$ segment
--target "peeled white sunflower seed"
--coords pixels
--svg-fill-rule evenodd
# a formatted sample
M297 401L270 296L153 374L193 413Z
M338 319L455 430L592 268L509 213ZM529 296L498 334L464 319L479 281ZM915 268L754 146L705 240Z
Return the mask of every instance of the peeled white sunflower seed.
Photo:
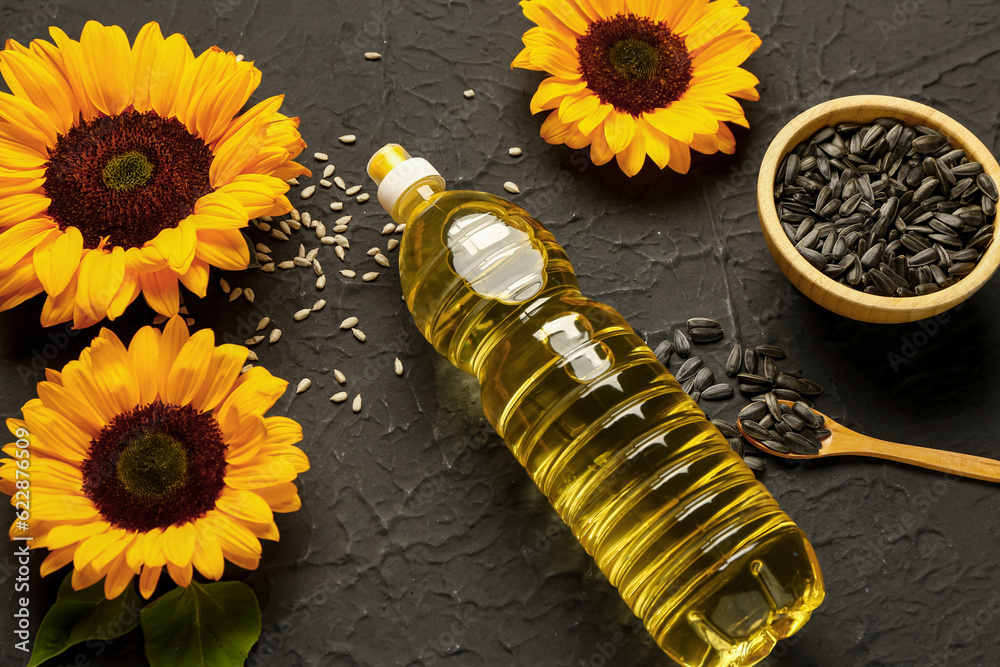
M311 309L307 308L305 309L301 309L294 313L293 318L296 321L301 321L306 319L311 313Z
M397 356L394 360L394 371L397 376L402 376L404 372L404 368L402 363Z
M323 275L318 277L316 281L315 286L317 290L323 290L326 284L326 277L327 276Z
M271 321L269 317L265 316L259 322L256 328L256 331L261 331L269 325Z
M356 140L356 136L352 134L347 134L349 135L344 135L338 138L343 144L353 144Z
M340 328L344 330L354 328L359 322L358 318L353 316L347 318L340 324Z
M321 299L316 301L311 310L314 312L318 311L325 307L326 303L325 299Z
M264 340L264 335L259 335L248 339L244 343L245 345L250 346L256 345Z
M356 197L356 202L360 204L366 202L370 199L370 195L367 193L362 193Z
M361 330L357 328L353 328L351 331L355 338L361 342L366 342L366 337L365 333Z
M517 157L521 156L523 151L520 147L511 147L508 152L511 157Z
M335 165L330 164L325 167L323 174L323 179L327 179L332 176L335 171Z
M338 383L343 384L346 382L346 377L343 372L335 368L333 372L335 378Z
M248 350L247 357L248 360L253 361L257 361L258 359L258 355L252 350Z
M330 400L335 403L340 403L346 400L348 396L347 392L338 392L331 396Z
M379 272L368 272L362 275L362 280L365 282L371 282L377 279Z
M383 254L379 253L374 256L374 261L384 267L390 267L390 263L387 257Z
M220 287L224 293L228 294L231 290L231 289L228 283L224 278L220 278Z
M271 331L269 338L269 343L273 344L279 341L282 335L282 330L277 328L276 328Z
M300 197L305 200L310 198L315 193L316 187L315 185L311 185L302 189L300 193Z
M470 99L475 97L475 91L472 89L468 89L463 92L463 94L466 98Z
M232 302L239 298L242 294L243 291L241 287L237 287L229 293L229 301Z
M324 178L319 181L320 185L326 188L329 188L333 186L333 182L328 180Z
M366 60L373 61L380 60L382 56L377 52L365 52L364 56Z
M343 203L341 202L331 202L329 206L330 210L333 211L342 211L343 209Z
M395 249L398 245L399 241L396 239L390 239L387 243L387 250L390 251Z
M246 288L244 291L244 296L248 302L253 303L255 298L255 292L250 288Z
M503 186L506 191L513 194L517 194L520 193L519 187L515 183L511 181L506 181Z
M328 154L320 152L315 152L314 154L314 158L319 161L327 161L329 158Z
M277 266L282 269L289 269L294 268L295 264L293 260L287 260L279 263Z
M343 246L337 245L334 249L335 254L341 261L345 261L345 252Z
M340 176L336 176L333 180L337 187L343 190L347 189L346 182Z
M307 390L311 385L311 379L307 378L302 378L304 379L300 380L296 388L296 393L300 394Z
M355 185L345 190L345 195L352 196L358 193L362 189L362 185Z
M396 225L393 223L387 223L383 228L381 232L382 235L386 235L391 234L396 230Z
M354 399L352 403L352 410L356 413L360 412L362 408L362 399L361 394L357 394Z
M270 273L274 272L275 268L275 262L269 262L261 265L261 270L264 272Z

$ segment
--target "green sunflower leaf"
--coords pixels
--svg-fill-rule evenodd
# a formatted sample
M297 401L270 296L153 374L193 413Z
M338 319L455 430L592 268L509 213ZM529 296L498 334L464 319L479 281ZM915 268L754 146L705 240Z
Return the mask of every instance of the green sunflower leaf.
M248 269L253 269L260 268L261 264L257 258L255 245L254 243L245 232L241 232L242 235L248 247L249 253L249 260Z
M145 639L145 652L151 667L238 667L243 666L251 648L261 634L261 617L257 600L252 590L241 582L220 582L203 585L193 582L185 588L178 588L162 596L141 611L141 622Z
M135 592L133 586L128 586L123 593L113 600L105 599L103 581L80 591L73 591L70 574L61 582L56 601L43 618L34 641L34 645L28 667L34 667L62 653L71 647L82 642L108 641L125 634L139 625L140 610L144 603Z

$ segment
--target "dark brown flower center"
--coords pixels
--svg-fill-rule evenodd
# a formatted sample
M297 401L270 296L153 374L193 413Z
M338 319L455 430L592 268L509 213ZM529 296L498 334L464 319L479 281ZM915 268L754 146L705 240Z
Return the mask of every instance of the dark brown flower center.
M631 14L620 14L611 18L591 23L586 34L578 39L577 48L582 75L590 89L604 102L635 116L667 106L681 97L688 88L692 77L692 67L690 55L683 41L664 24Z
M196 200L212 191L208 173L214 156L203 140L192 134L176 118L164 118L152 112L129 111L115 116L104 116L78 124L59 137L57 144L49 153L44 188L51 202L47 213L62 227L74 226L81 230L86 248L96 248L105 236L110 244L127 248L141 246L165 228L173 227L193 212Z
M82 465L84 494L92 501L107 521L116 527L139 532L192 521L213 508L224 486L226 448L218 422L208 413L199 412L190 405L168 405L158 401L115 416L91 443L89 455Z

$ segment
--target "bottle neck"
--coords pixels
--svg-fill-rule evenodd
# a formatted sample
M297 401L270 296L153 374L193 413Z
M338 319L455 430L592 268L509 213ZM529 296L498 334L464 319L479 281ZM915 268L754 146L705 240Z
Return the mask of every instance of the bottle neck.
M398 224L403 224L412 218L416 211L435 195L444 191L444 185L440 177L428 177L416 182L405 190L400 196L393 207L392 218Z

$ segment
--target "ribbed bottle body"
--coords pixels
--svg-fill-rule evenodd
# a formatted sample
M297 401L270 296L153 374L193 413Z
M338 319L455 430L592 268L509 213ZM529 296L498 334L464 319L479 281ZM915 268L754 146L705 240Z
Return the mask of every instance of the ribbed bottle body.
M401 247L400 269L406 301L419 328L441 354L479 379L485 415L574 534L660 645L676 661L690 667L750 665L765 657L775 642L798 629L823 599L822 577L809 542L655 356L616 310L582 296L564 251L538 222L509 202L480 192L438 192L410 216Z

